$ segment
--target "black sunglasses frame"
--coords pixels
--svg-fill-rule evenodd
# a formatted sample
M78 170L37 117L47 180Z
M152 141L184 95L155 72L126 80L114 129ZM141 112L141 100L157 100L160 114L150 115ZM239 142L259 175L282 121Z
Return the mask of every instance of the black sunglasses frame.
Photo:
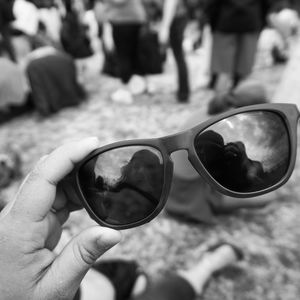
M173 152L180 150L188 150L188 159L197 172L203 177L205 181L222 194L238 198L255 197L272 191L283 185L290 177L293 171L295 165L297 149L297 126L300 115L296 104L288 104L274 103L272 104L260 104L231 110L211 118L196 126L184 131L174 134L158 138L121 141L104 146L95 150L91 153L83 160L75 166L73 171L62 181L63 188L68 197L77 203L82 203L92 219L94 219L98 224L115 229L127 229L139 226L149 222L159 214L165 205L169 194L173 175L173 163L170 156ZM219 184L209 173L198 158L194 144L197 135L212 125L224 119L242 113L257 111L268 111L278 114L284 122L289 135L290 147L290 161L288 169L284 177L276 184L263 190L247 193L241 193L232 191ZM78 174L80 169L86 162L104 152L128 146L148 146L156 149L161 153L164 166L164 182L161 197L156 208L150 215L143 219L129 224L121 225L114 225L107 223L99 218L90 206L81 189Z

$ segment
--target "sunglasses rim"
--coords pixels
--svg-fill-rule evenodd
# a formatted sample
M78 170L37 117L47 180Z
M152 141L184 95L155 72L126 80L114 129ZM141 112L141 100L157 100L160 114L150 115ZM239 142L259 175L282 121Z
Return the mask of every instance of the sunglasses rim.
M297 146L297 128L298 120L300 115L296 105L292 104L279 104L267 104L250 106L228 112L210 120L205 126L200 126L198 125L192 128L193 132L192 136L193 140L191 146L190 144L189 160L198 173L213 187L222 194L237 198L247 198L262 195L277 189L285 183L291 176L296 162ZM198 157L196 151L194 142L198 134L217 122L240 113L247 112L254 112L257 111L267 111L275 113L281 117L285 125L289 137L290 147L290 156L289 165L284 176L275 184L262 190L242 193L230 190L223 186L214 179L206 169ZM200 127L200 131L198 131Z
M90 153L89 155L76 165L71 175L74 185L75 191L79 199L89 214L98 224L115 229L128 229L142 225L154 219L161 211L165 205L170 191L173 174L173 163L170 156L172 152L183 150L188 150L188 159L192 165L205 181L218 191L226 195L238 198L242 198L258 196L272 191L283 185L290 177L293 171L296 159L297 145L297 124L300 115L296 104L280 103L270 103L268 104L261 104L248 106L228 111L217 116L209 119L193 127L175 134L173 134L158 138L129 140L112 143L99 148ZM218 121L244 112L267 111L273 112L281 116L286 126L290 142L290 159L289 166L286 173L280 181L274 185L262 190L254 192L241 193L232 191L224 187L211 176L198 158L194 144L194 140L198 134ZM161 196L158 204L154 211L148 216L138 221L129 224L117 225L107 223L98 217L88 203L81 189L79 177L79 171L83 165L96 156L107 151L114 149L121 148L127 146L146 146L156 148L162 155L164 167L164 181Z
M154 219L162 210L166 203L171 185L172 180L165 180L172 177L173 171L173 164L169 156L166 151L162 151L163 145L161 145L159 139L155 141L151 141L154 143L148 143L147 140L142 141L140 140L132 140L122 146L123 145L116 146L117 143L112 144L104 146L95 150L78 165L77 164L76 169L73 173L73 182L75 181L76 194L79 195L79 198L85 208L91 217L94 220L101 225L114 229L127 229L136 227L147 223ZM149 147L153 148L161 153L163 162L163 166L164 170L163 179L162 191L157 205L155 208L148 216L137 221L125 224L112 224L105 221L98 216L88 202L82 190L79 177L79 173L82 166L90 160L99 155L108 151L120 148L127 147L129 146L136 146ZM112 145L116 145L111 148Z

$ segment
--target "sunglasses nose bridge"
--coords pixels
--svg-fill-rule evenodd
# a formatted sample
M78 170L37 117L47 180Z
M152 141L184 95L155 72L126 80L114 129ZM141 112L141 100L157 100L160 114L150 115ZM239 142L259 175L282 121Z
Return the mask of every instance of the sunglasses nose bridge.
M173 135L167 136L162 139L162 141L168 153L170 154L173 152L180 150L187 150L189 147L191 137L191 133L188 131L184 131L186 132L181 132Z

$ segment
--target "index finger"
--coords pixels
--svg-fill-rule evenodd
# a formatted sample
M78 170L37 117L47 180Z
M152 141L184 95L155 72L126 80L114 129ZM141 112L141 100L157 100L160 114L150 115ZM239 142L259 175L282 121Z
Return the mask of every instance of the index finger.
M27 176L16 197L14 207L19 210L24 214L32 216L36 220L43 219L50 210L55 200L56 194L56 189L58 182L71 172L75 164L79 162L91 152L99 147L99 140L93 137L91 138L87 138L80 141L68 143L60 147L55 150L42 160L39 161L31 173Z

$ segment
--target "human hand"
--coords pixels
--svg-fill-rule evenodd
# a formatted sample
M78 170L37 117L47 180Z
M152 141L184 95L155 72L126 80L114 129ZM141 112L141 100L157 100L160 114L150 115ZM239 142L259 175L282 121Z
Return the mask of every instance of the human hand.
M71 240L59 255L55 254L53 250L59 242L62 231L62 225L68 218L73 203L66 199L63 193L57 186L58 182L62 180L72 169L74 165L99 146L98 138L88 138L78 142L74 142L58 148L50 154L39 161L34 169L26 178L13 201L4 208L0 214L0 294L2 300L13 300L17 299L30 300L46 300L73 299L82 279L95 261L105 252L120 241L120 233L114 230L97 226L87 229Z

